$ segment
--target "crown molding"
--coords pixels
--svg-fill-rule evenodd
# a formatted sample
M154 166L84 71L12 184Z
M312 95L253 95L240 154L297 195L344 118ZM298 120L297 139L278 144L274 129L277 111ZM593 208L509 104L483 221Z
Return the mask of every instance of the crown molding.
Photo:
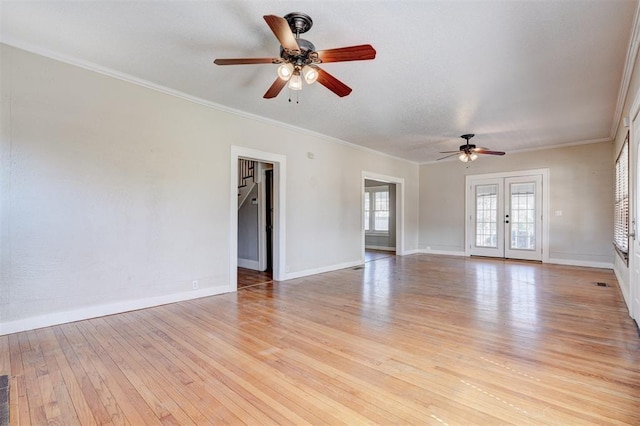
M640 45L640 3L638 3L634 16L631 35L627 50L626 60L618 95L617 103L612 122L610 133L610 139L615 140L617 136L620 121L621 121L625 103L630 85L635 63Z
M418 162L399 157L356 144L324 134L293 125L254 114L232 108L201 98L124 73L86 61L64 55L10 38L6 37L0 37L0 43L18 49L81 68L143 87L194 103L207 107L245 118L273 125L307 135L330 142L349 147L358 150L371 153L418 166Z

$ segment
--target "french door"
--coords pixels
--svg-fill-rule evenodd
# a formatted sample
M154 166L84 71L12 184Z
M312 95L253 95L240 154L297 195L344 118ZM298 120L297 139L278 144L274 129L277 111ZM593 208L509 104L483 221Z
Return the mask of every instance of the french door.
M542 175L485 178L472 178L468 194L468 201L470 208L468 231L471 255L533 260L542 260Z

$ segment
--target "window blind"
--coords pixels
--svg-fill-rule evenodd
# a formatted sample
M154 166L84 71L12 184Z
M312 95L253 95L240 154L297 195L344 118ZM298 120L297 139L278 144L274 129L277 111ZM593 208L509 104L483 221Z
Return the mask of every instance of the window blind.
M619 251L623 254L626 260L628 253L629 214L629 180L628 173L629 159L628 134L615 164L615 212L614 217L615 221L614 228L614 244Z

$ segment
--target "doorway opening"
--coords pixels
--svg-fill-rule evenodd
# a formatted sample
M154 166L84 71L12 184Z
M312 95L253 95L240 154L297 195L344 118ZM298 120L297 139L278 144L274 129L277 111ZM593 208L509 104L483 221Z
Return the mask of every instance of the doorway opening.
M272 282L273 276L273 164L243 158L239 158L238 163L238 219L237 252L238 258L237 287L240 288Z
M548 204L545 191L548 172L543 170L498 174L467 176L466 195L467 203L465 224L467 240L466 255L537 261L548 260L547 214L544 210Z
M264 152L251 149L231 146L230 218L229 273L229 291L235 291L239 288L268 282L284 280L285 263L284 254L284 229L286 158L281 155Z
M364 215L363 221L365 236L365 262L367 262L395 255L396 251L396 184L370 179L365 179L364 184L364 207L363 205Z
M404 179L363 171L362 181L362 258L365 263L384 258L404 254L404 214Z

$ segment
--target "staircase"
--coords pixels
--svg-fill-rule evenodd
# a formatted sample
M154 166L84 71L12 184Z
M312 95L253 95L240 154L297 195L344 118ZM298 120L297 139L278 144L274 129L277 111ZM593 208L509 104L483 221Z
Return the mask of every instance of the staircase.
M257 162L252 160L239 159L238 170L238 210L243 205L256 184L257 168Z

